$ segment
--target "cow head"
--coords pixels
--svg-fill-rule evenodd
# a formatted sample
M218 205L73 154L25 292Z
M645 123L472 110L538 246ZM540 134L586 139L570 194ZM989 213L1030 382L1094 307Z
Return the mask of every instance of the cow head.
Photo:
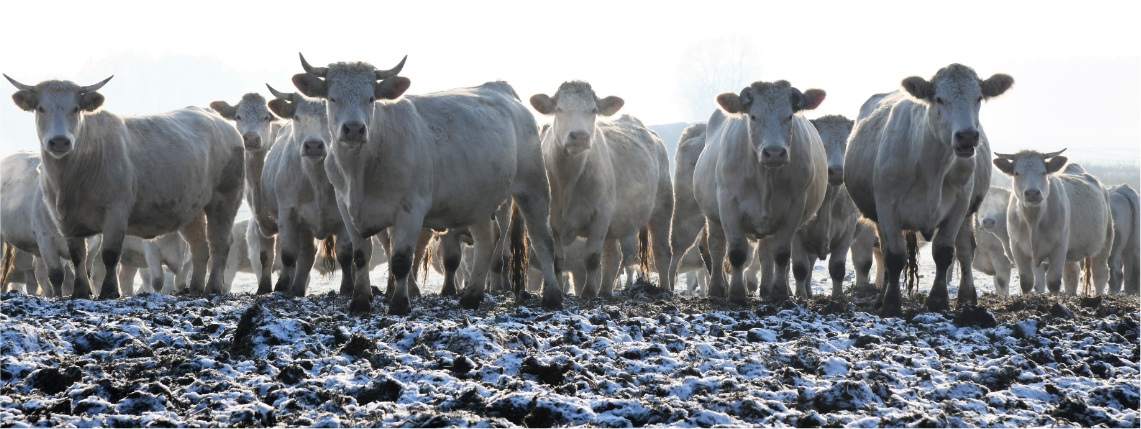
M1023 150L1013 155L1009 155L996 153L993 162L996 167L1005 174L1012 177L1014 195L1023 203L1032 206L1038 206L1048 199L1050 188L1048 179L1049 175L1059 172L1064 168L1067 162L1067 158L1059 155L1066 149L1060 151L1044 154L1031 150Z
M555 141L567 154L576 155L583 153L591 148L595 129L595 122L598 116L612 116L624 105L624 100L616 96L599 99L589 84L583 81L568 81L561 85L553 97L542 94L536 94L530 98L531 105L541 114L554 116L552 127Z
M991 187L982 201L976 214L977 220L980 227L986 230L993 231L997 229L1001 229L1000 226L1005 224L1010 191L1003 188L995 187Z
M843 171L847 140L854 126L854 122L840 115L827 115L810 121L817 130L824 145L827 157L828 181L830 185L837 186L843 184Z
M749 139L759 163L766 167L781 167L789 162L789 146L793 123L793 115L803 110L816 109L825 98L825 91L818 89L810 89L803 93L798 89L791 86L787 81L782 80L775 82L756 82L745 88L738 94L727 92L719 94L716 99L720 107L728 113L744 115L748 123Z
M334 139L341 144L358 148L369 140L368 126L371 122L375 103L379 100L393 100L398 98L411 86L408 78L397 75L405 64L407 56L391 70L378 70L370 64L361 62L344 62L332 64L327 67L312 67L301 55L301 62L305 72L294 75L292 79L294 84L301 93L309 97L321 98L327 101L328 120L330 132Z
M250 151L258 151L269 147L272 143L272 126L277 119L267 108L265 97L257 93L246 93L235 107L225 101L219 100L210 103L210 107L227 119L235 121L236 126L244 141L245 148Z
M930 82L916 75L902 80L902 87L912 96L927 104L932 126L942 142L950 142L950 146L956 156L967 158L972 157L980 142L979 119L979 111L982 101L1002 94L1012 86L1013 78L1005 74L995 74L986 80L980 80L974 70L969 67L958 64L953 64L939 70Z
M93 85L81 86L69 81L50 80L33 86L20 83L4 74L4 76L19 90L11 96L16 105L25 111L34 112L42 151L57 159L64 157L73 149L77 136L83 125L83 115L96 111L104 103L104 96L96 91L109 81L113 76Z
M267 84L267 86L275 98L268 103L269 108L275 115L291 121L292 135L293 140L298 142L301 156L311 162L322 162L327 154L326 143L332 140L328 137L330 130L327 119L326 103L320 100L307 98L295 93L283 93L276 90Z

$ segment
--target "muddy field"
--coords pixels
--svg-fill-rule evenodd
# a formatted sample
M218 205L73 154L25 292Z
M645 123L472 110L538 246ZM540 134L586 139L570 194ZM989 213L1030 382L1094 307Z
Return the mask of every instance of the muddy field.
M922 294L907 299L903 318L882 319L874 315L871 289L853 289L843 301L828 298L737 306L721 300L660 294L651 287L634 286L609 301L568 298L563 312L542 311L535 300L518 304L504 297L490 296L479 311L458 311L454 300L431 295L415 302L411 317L387 317L380 297L373 302L378 314L361 319L345 317L347 299L326 294L299 299L280 296L173 297L150 293L115 301L56 301L10 293L2 296L0 372L0 425L9 426L617 426L702 426L725 425L800 426L1140 426L1138 300L1133 297L1089 298L1036 296L1001 299L985 294L977 307L944 313L921 312Z

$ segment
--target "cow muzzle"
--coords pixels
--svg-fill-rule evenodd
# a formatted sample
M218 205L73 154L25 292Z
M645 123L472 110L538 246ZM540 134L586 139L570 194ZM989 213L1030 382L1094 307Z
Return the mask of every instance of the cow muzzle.
M1033 205L1037 205L1042 203L1044 199L1041 191L1037 189L1027 189L1023 194L1023 200L1027 203Z
M55 158L59 158L69 153L72 148L72 140L65 136L54 136L46 142L46 148L49 154Z
M243 140L245 148L251 150L255 150L260 149L262 144L261 140L260 135L255 132L248 132L243 135Z
M953 141L952 146L957 157L969 158L975 154L975 149L978 147L980 139L978 130L974 128L957 131L953 134Z
M302 148L302 154L306 157L324 157L326 154L326 148L324 142L319 140L308 140L303 143Z
M772 168L773 167L780 167L788 164L789 160L787 149L779 147L764 147L760 153L760 161L763 166Z
M842 165L837 167L828 167L828 179L829 185L836 186L843 184L843 169Z
M367 128L364 123L357 121L345 122L341 127L340 130L339 140L344 143L351 144L364 144L367 140Z
M982 224L983 228L987 229L991 229L995 227L997 223L995 219L991 217L987 217L982 220Z
M574 156L578 155L586 151L590 148L590 135L584 131L573 131L568 134L564 141L564 149L567 154Z

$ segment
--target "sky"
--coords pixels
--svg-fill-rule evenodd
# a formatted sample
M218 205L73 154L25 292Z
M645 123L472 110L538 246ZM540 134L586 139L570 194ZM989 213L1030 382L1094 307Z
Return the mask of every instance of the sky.
M389 69L407 54L409 59L401 74L411 79L410 93L425 93L497 80L508 81L525 101L534 93L553 93L564 80L588 80L600 97L617 94L626 101L622 111L651 124L704 121L712 111L716 92L737 92L751 81L786 79L799 89L822 88L829 94L820 108L805 115L841 114L853 118L870 95L898 89L900 80L915 75L930 78L941 67L958 62L974 68L982 78L1001 72L1014 76L1015 84L1007 93L984 104L980 119L995 151L1067 149L1071 157L1138 163L1141 153L1141 1L1058 2L1054 1L800 1L686 2L664 1L475 2L197 1L14 1L6 2L0 24L0 71L28 85L55 78L88 85L114 74L103 90L106 111L134 115L156 113L222 99L235 104L246 91L269 95L265 83L284 91L295 91L289 78L300 70L299 51L314 65L359 60ZM0 155L39 148L32 114L19 110L9 99L0 101Z

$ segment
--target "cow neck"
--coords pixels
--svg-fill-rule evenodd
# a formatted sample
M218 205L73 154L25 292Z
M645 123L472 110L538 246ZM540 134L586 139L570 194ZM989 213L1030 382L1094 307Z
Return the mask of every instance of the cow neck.
M128 149L124 143L123 136L129 135L122 118L107 112L100 112L85 116L83 124L77 131L73 151L61 159L55 159L41 148L41 160L43 168L43 175L51 186L57 190L56 207L73 203L68 200L91 194L97 195L109 192L122 192L130 190L134 178L128 157ZM105 174L106 169L117 169L122 174L117 176ZM93 128L103 132L90 132Z
M591 158L598 155L595 151L599 149L598 140L601 137L597 131L593 137L596 143L585 153L578 156L572 156L566 153L564 147L560 142L556 143L556 147L552 154L555 176L562 188L560 222L565 222L576 190L586 178Z

